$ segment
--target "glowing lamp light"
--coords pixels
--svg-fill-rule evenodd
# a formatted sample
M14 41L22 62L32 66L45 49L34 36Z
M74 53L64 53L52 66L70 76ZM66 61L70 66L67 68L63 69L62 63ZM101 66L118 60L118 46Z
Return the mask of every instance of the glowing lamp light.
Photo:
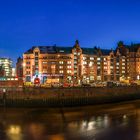
M26 65L25 63L22 64L24 68Z
M10 126L10 128L8 129L8 133L11 134L17 135L21 133L21 129L20 126L14 125Z
M40 84L40 79L39 78L35 78L34 83L36 84Z

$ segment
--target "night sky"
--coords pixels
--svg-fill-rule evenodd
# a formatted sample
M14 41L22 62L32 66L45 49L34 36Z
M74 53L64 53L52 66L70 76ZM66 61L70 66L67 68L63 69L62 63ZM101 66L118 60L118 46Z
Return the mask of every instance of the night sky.
M23 53L34 45L53 45L55 44L59 46L73 46L75 41L77 38L80 42L81 47L88 47L99 46L102 48L115 48L118 41L122 39L125 43L129 43L133 42L136 43L140 42L140 0L1 0L0 3L0 57L10 57L15 61L18 56L22 56Z

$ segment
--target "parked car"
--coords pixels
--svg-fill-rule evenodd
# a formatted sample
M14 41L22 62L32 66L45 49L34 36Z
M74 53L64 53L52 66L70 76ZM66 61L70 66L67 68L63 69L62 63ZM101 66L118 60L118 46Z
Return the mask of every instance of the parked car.
M60 84L58 83L54 83L53 82L52 87L60 87Z

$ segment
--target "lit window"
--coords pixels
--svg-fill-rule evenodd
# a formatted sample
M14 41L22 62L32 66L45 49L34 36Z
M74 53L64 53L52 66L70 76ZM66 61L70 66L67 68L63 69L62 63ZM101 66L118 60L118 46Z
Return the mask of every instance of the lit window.
M67 64L71 64L71 61L68 61Z
M110 69L113 69L113 66L110 66Z
M65 51L63 50L59 50L60 53L61 51L61 53Z
M55 69L55 65L51 65L51 68L54 69Z
M104 65L104 69L107 69L106 65L105 67Z
M71 73L71 70L67 70L67 73Z
M90 62L89 65L90 68L93 64L93 62Z
M83 57L83 60L86 60L86 57Z
M71 68L71 66L67 66L67 68Z
M48 63L44 61L41 63L46 64Z
M77 70L75 70L74 73L77 73Z
M90 60L94 60L94 57L90 57Z
M122 73L125 73L125 71L122 71Z
M59 73L63 73L63 70L60 70Z
M59 66L60 69L64 68L62 67L64 66Z
M83 64L87 64L87 62L85 61L83 61Z
M63 64L63 61L59 61L59 64Z
M98 57L97 60L98 61L100 61L102 59Z
M97 76L97 80L101 80L101 76Z

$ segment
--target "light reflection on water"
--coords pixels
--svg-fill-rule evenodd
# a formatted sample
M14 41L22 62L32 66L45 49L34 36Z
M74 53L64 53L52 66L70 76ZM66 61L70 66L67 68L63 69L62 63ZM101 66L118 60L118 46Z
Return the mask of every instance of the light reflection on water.
M118 109L115 107L112 109L116 108L115 111L101 110L100 112L96 112L95 109L90 108L87 114L87 110L88 106L85 110L83 109L78 111L72 110L67 112L67 109L59 111L59 108L55 113L55 110L51 111L41 109L35 110L21 109L23 110L17 109L12 110L12 109L1 110L0 121L0 140L113 140L139 140L140 136L140 113L139 108L126 108L123 106Z

